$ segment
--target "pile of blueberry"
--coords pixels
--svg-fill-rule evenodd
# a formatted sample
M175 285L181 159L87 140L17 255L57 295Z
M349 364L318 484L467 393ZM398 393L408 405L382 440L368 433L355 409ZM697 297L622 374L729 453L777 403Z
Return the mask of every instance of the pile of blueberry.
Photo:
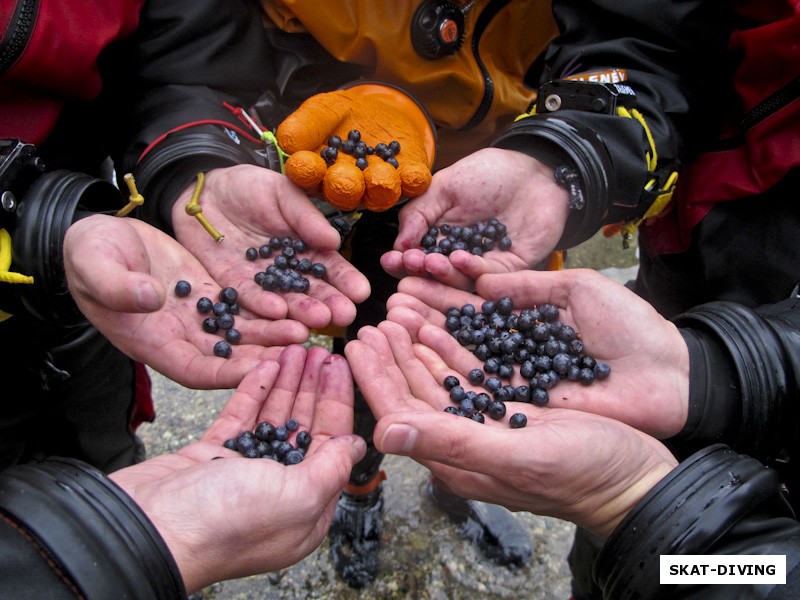
M456 250L465 250L474 255L480 256L485 252L492 250L509 250L512 244L505 225L495 218L485 221L481 221L471 225L465 226L446 224L439 226L431 226L428 231L420 240L420 247L426 254L439 253L447 256Z
M199 298L196 305L198 312L206 316L202 323L203 330L208 333L220 333L225 337L214 345L213 352L216 357L229 358L232 352L232 346L241 343L241 333L235 327L235 316L241 311L237 302L238 294L233 287L224 287L219 294L219 299L216 303L206 296ZM184 288L190 284L181 280L176 286L176 293L178 293L178 286Z
M276 426L266 421L259 422L253 431L246 430L240 433L234 438L229 439L222 443L224 447L238 452L246 458L268 458L286 465L298 464L304 460L306 452L313 438L308 431L298 431L300 425L296 419L290 417L283 426ZM294 445L290 442L289 438L293 432L296 432Z
M360 130L349 130L347 138L343 141L340 136L332 135L327 141L327 146L320 151L321 156L329 167L337 161L339 151L353 156L357 167L363 170L368 166L366 157L373 154L379 157L396 168L399 166L395 157L400 151L400 144L395 139L388 143L379 143L372 147L362 141Z
M484 422L484 413L497 420L502 419L506 413L505 403L510 401L525 402L544 407L549 401L549 391L563 379L587 385L610 376L610 366L585 353L583 344L574 328L559 321L559 307L547 303L515 313L512 298L503 297L496 301L488 300L483 303L479 312L473 304L450 308L446 315L446 328L459 342L483 362L483 368L474 369L468 373L469 384L482 386L487 391L479 392L465 389L457 377L452 375L445 378L443 384L455 406L446 408L447 412ZM512 416L510 424L512 428L524 427L528 420L520 413ZM528 381L527 385L515 386L507 383L517 372Z
M266 291L298 292L303 293L307 292L310 286L310 280L303 275L309 274L320 279L325 278L327 271L324 263L314 263L307 258L299 258L299 255L307 251L307 246L304 240L287 237L273 237L265 244L257 248L251 247L246 250L245 257L252 262L260 258L269 258L274 256L273 261L264 271L257 272L254 277L254 281Z

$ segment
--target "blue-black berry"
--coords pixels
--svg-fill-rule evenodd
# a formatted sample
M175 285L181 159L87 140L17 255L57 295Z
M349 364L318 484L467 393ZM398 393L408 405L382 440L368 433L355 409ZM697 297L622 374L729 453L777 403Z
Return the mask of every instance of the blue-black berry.
M231 355L232 349L229 343L224 340L220 340L214 345L213 352L215 356L228 359Z
M521 413L516 413L511 416L509 420L509 424L512 429L522 428L527 425L527 418L525 414Z
M180 297L184 297L188 296L191 292L192 288L191 284L187 281L183 280L179 280L175 286L175 292L176 296Z

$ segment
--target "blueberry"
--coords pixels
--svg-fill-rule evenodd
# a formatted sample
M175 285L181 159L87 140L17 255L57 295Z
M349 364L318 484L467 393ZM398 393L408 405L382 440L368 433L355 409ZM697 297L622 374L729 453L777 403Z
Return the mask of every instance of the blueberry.
M256 426L254 434L257 439L264 441L270 442L275 439L275 427L270 423L266 421L262 421Z
M245 258L250 261L254 261L259 257L259 253L257 249L253 247L251 247L246 250L245 254Z
M312 440L312 437L310 433L306 431L299 431L296 436L295 442L298 448L308 448Z
M443 380L443 385L446 390L449 391L454 387L460 385L459 379L456 376L450 375Z
M497 302L496 308L497 312L504 316L507 316L511 314L513 310L513 301L510 297L506 296L499 299Z
M258 249L258 256L262 258L269 258L272 253L272 248L267 244L262 244Z
M253 433L248 431L244 431L239 434L235 439L236 449L241 452L248 448L254 448L257 442L258 441Z
M315 277L320 278L324 278L326 274L327 270L324 264L320 263L314 263L311 268L310 273Z
M506 407L504 403L500 401L494 401L489 404L486 411L490 417L496 420L502 419L506 413Z
M593 369L584 367L580 369L578 376L578 380L581 384L588 385L594 382L595 378L595 373Z
M292 449L286 453L283 459L283 464L287 465L291 465L298 464L304 460L304 456L302 452L296 449Z
M191 284L187 281L183 280L179 280L175 286L175 292L176 296L180 297L184 297L188 296L191 292L192 288Z
M347 138L355 143L357 143L362 140L361 139L361 134L359 130L355 129L348 131L348 135Z
M237 451L236 440L231 438L224 441L223 445L226 449Z
M260 458L259 453L255 446L253 447L245 449L247 450L242 451L242 455L246 458Z
M271 448L270 444L264 441L257 441L255 448L259 457L262 457L266 455L271 453Z
M292 281L291 291L298 293L306 293L310 287L310 283L308 279L304 278L299 278Z
M328 146L333 147L331 148L336 148L340 147L342 143L342 139L338 136L337 135L333 135L328 138L327 142Z
M211 333L215 333L219 330L219 326L216 318L212 317L208 317L203 320L202 324L202 328L204 332Z
M611 367L606 363L598 362L594 368L595 378L598 380L602 380L608 377L611 371Z
M229 306L224 302L220 301L213 304L212 310L215 315L218 316L229 313Z
M229 305L236 303L238 296L236 289L232 287L224 287L220 292L219 296L222 301Z
M486 392L482 392L477 394L473 401L474 406L477 411L485 411L490 403L491 402L491 398Z
M228 330L232 328L235 322L234 316L228 313L220 315L217 319L217 323L220 329Z
M220 340L214 345L213 352L215 356L225 358L231 357L232 349L229 343L223 340Z
M480 369L473 369L469 372L468 377L471 384L478 385L484 382L485 376L484 371Z
M241 334L239 330L232 327L225 331L225 340L232 345L238 345L241 341Z
M539 306L539 311L541 320L547 323L551 323L557 321L559 314L559 308L552 304L546 303Z
M465 391L463 387L459 385L455 385L450 391L450 397L453 402L459 404L465 397Z
M288 440L289 434L288 429L284 426L277 426L275 429L275 439L279 441L284 441Z
M214 304L210 298L206 297L201 297L197 302L197 309L201 314L206 314L212 311Z
M459 407L464 413L468 414L472 414L475 410L474 402L470 399L465 397L459 402Z
M457 407L450 405L452 406L448 406L442 411L451 414L458 414L459 410Z
M285 424L286 429L290 432L292 432L296 431L299 427L299 423L297 419L293 418L288 418Z
M529 387L525 385L522 385L515 388L513 395L513 401L524 402L528 402L529 394Z
M497 377L489 377L485 382L484 387L490 392L495 392L502 387L501 380Z
M512 429L523 428L527 425L527 418L525 414L521 413L516 413L511 416L509 420L509 424Z
M537 406L545 406L549 401L549 393L545 390L539 387L530 387L530 402Z
M275 455L282 461L289 452L296 449L287 441L279 441L275 447Z
M310 273L312 266L312 261L306 258L302 258L298 263L297 270L301 273Z
M485 418L483 414L480 412L474 412L468 416L473 420L481 424L485 422Z

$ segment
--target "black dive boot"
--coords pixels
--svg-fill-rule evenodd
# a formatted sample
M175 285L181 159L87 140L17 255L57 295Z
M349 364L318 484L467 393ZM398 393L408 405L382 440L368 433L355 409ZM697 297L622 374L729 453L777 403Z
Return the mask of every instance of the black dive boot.
M510 511L501 506L464 498L448 492L432 480L427 485L428 494L436 506L445 512L456 525L461 536L476 545L487 557L504 566L513 567L523 566L530 560L532 553L532 544L529 534Z
M381 481L387 477L381 470L372 481L362 486L347 486L339 499L328 535L331 555L335 569L342 580L352 588L363 588L372 583L377 575L383 526L383 501Z

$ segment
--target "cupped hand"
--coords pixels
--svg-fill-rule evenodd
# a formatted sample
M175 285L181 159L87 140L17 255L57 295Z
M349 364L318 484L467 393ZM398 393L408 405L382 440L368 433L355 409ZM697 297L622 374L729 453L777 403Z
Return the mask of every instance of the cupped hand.
M622 423L597 415L562 409L541 409L526 403L510 402L508 413L521 412L527 416L527 427L511 430L507 417L501 420L486 419L484 424L442 411L450 402L429 364L441 360L431 350L413 342L401 325L385 321L376 328L365 328L345 347L348 360L363 367L353 373L357 384L379 421L373 435L379 451L411 457L425 466L453 493L519 510L567 519L605 538L634 505L678 463L660 442Z
M313 204L305 193L281 174L251 164L214 170L207 174L198 200L203 215L224 238L219 244L196 219L185 212L196 186L191 184L178 198L172 210L174 235L204 266L218 282L239 289L241 305L256 314L275 319L287 317L309 327L320 328L332 324L342 326L349 324L356 316L355 304L368 298L370 290L369 281L339 254L340 235ZM252 261L245 259L247 248L259 248L273 237L303 239L309 250L299 257L325 264L327 272L324 278L308 277L311 285L306 293L264 291L254 280L255 274L272 264L274 257Z
M676 435L685 424L688 412L689 368L688 349L676 327L658 314L652 306L622 285L595 271L584 269L570 269L561 271L527 271L511 275L485 275L477 280L478 296L416 278L407 278L400 282L399 293L389 299L388 319L407 327L415 340L429 347L442 359L432 364L440 383L447 374L454 373L464 380L471 369L482 367L483 363L444 329L445 313L449 308L472 304L479 310L484 299L496 300L504 296L513 298L515 311L547 303L560 307L560 320L573 327L584 344L585 353L611 366L611 376L588 385L563 379L549 391L549 407L574 409L613 418L660 439ZM516 369L512 385L528 384Z
M231 358L215 357L213 349L222 335L206 333L201 325L205 316L195 307L199 298L205 295L216 303L221 287L188 251L166 234L136 219L94 215L78 221L69 228L64 243L65 271L70 292L83 314L118 348L133 359L145 363L184 386L201 389L234 388L244 375L260 361L277 356L285 345L306 341L309 331L304 325L292 320L270 320L245 310L236 315L234 326L241 334L241 344L233 346ZM192 284L191 295L178 298L174 287L180 279Z
M426 192L403 207L400 212L400 230L393 249L382 257L381 262L386 271L398 277L412 275L429 277L462 289L472 289L476 278L481 274L512 272L532 267L548 257L562 235L568 212L566 191L558 186L553 179L553 170L531 157L515 151L490 148L478 151L434 174L431 186ZM479 257L463 250L455 251L448 256L434 253L426 254L419 248L421 240L431 226L446 224L465 226L494 217L506 226L513 245L509 250L492 250Z
M172 454L161 455L110 475L134 499L161 533L174 557L190 594L216 581L273 571L290 566L311 553L323 540L332 519L338 497L355 463L366 453L363 440L351 434L353 422L353 385L345 359L316 346L307 351L300 346L289 346L278 361L265 361L248 374L200 440ZM304 461L287 467L273 460L245 458L223 447L224 441L254 427L263 419L279 425L291 416L300 421L300 430L310 431L313 439Z

